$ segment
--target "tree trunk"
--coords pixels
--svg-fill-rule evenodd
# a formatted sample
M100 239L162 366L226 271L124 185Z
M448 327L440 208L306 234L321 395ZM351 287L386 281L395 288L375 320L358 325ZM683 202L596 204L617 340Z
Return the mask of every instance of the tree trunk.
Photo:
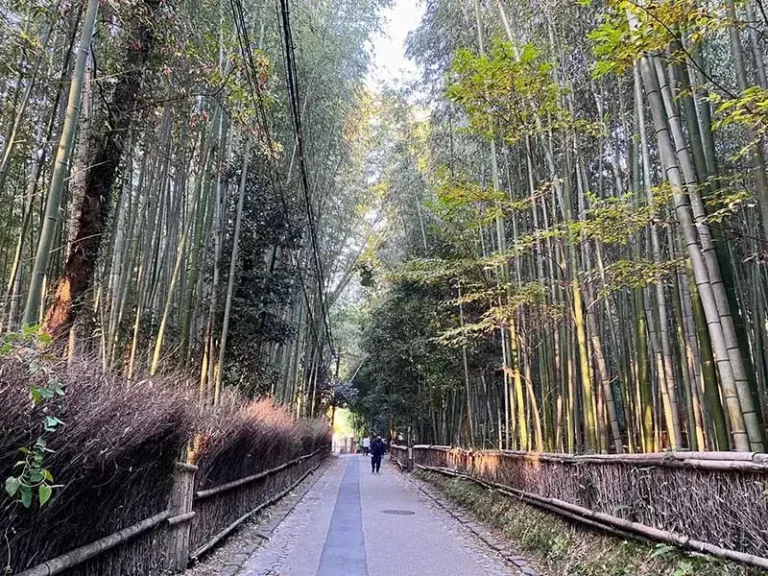
M108 112L106 129L96 140L86 179L82 202L77 215L77 228L71 252L66 264L63 276L59 281L53 303L48 310L44 323L44 328L56 338L61 338L67 334L91 286L102 237L106 229L112 202L112 188L127 140L127 134L133 120L147 62L152 46L151 22L159 0L149 0L144 3L145 14L137 15L135 43L129 43L121 77L116 86Z
M38 320L38 311L44 301L43 288L51 252L57 232L64 180L67 172L79 115L85 68L90 49L99 4L99 0L89 0L86 9L77 57L71 80L65 119L59 143L45 209L45 218L38 243L23 319L23 325L27 326L36 324Z
M722 327L720 315L710 281L706 264L704 260L687 198L684 192L683 182L677 162L675 149L671 139L667 125L667 117L656 74L648 57L642 57L640 61L641 74L651 108L659 144L661 158L673 193L676 215L681 227L696 283L704 309L721 378L721 382L731 418L732 432L737 451L747 451L751 448L744 422L744 417L739 400L735 379ZM632 13L627 12L631 28L638 24Z

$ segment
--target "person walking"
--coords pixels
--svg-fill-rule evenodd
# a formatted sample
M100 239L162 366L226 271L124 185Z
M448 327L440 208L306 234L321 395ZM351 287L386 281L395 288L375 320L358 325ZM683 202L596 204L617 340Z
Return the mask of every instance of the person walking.
M363 452L364 456L368 456L368 455L370 451L371 444L371 440L370 436L367 436L363 438Z
M384 453L385 447L384 443L380 436L377 435L371 443L370 451L372 456L371 461L372 469L372 473L379 473L381 465L382 457Z

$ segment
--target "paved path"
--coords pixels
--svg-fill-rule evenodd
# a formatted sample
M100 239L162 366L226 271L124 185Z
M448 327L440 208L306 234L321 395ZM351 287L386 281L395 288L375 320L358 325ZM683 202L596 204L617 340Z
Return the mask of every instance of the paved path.
M495 553L483 545L453 518L424 495L390 464L383 466L381 474L375 475L370 472L369 459L361 456L345 456L337 459L293 511L274 532L267 543L255 552L245 564L239 576L497 576L515 574Z

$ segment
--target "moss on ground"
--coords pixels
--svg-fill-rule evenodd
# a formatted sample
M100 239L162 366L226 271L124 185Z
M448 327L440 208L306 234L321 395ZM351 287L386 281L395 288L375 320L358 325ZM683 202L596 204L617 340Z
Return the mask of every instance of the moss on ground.
M756 576L767 572L699 554L686 552L678 548L662 544L654 545L624 540L589 529L494 491L488 490L472 482L418 470L415 475L435 486L449 499L467 510L480 522L496 530L534 565L552 576Z

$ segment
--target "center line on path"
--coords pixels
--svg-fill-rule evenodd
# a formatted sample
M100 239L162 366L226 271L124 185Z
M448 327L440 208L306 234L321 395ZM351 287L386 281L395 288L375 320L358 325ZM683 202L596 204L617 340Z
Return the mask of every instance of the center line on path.
M368 576L364 539L362 525L362 518L359 476L360 478L359 463L358 458L346 458L346 465L321 557L317 576Z

